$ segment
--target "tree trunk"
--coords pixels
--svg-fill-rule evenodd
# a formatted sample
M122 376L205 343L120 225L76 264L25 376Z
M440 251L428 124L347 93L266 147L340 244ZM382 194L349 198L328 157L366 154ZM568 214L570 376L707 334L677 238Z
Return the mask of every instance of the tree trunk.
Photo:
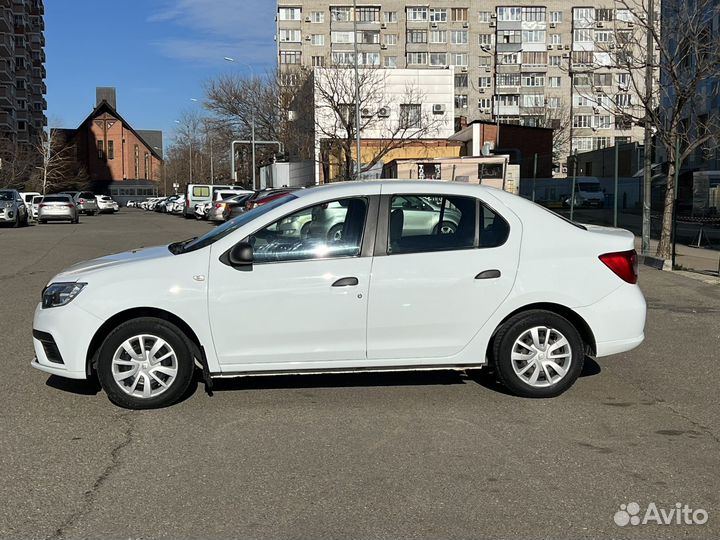
M656 254L659 258L666 259L670 259L672 255L672 237L673 217L675 201L675 165L674 159L669 162L668 172L666 176L666 189L662 222L661 238L658 246Z

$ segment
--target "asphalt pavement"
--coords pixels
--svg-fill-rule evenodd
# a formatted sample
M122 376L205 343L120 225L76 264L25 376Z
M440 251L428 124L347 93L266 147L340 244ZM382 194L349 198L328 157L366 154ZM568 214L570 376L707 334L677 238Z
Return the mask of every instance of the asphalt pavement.
M118 409L94 385L51 377L30 368L32 315L44 285L58 271L75 262L113 252L188 238L210 229L209 224L124 208L119 214L83 217L79 225L53 224L0 230L0 457L0 537L5 538L611 538L718 538L720 531L720 404L717 398L720 351L720 286L642 267L640 282L649 303L646 341L637 351L589 362L577 384L563 396L548 400L525 400L506 395L489 374L453 372L276 377L218 380L213 397L207 395L202 384L181 403L164 410L138 412ZM706 524L617 525L612 517L631 501L640 504L640 518L651 503L669 512L677 503L708 512Z

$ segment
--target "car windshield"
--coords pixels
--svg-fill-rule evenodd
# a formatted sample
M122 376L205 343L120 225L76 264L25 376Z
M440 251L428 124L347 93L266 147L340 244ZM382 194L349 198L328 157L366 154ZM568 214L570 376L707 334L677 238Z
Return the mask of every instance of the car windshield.
M44 198L41 196L36 196L32 198L32 203L35 204L39 203Z
M92 193L88 192L82 192L84 193L80 193L79 197L89 199L94 199L95 197L96 196Z
M0 191L0 201L12 201L14 200L14 196L13 192L9 191Z
M601 189L599 184L593 183L579 183L577 188L581 191L588 192L599 192Z
M168 248L173 254L181 254L201 249L214 243L255 219L297 197L289 194L262 206L258 207L243 214L236 218L229 221L200 237L181 242L177 242L169 245Z

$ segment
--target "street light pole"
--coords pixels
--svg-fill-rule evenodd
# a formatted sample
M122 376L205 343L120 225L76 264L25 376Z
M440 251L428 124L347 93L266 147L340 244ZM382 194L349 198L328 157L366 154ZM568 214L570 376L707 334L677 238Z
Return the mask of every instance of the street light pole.
M353 39L354 47L355 103L355 120L356 142L356 175L355 179L359 181L361 170L361 150L360 117L360 92L359 67L357 29L357 0L353 0L353 30L354 34Z
M652 104L654 53L653 33L654 25L654 0L648 0L648 9L646 33L646 53L645 86L644 155L643 194L642 231L641 254L648 256L650 251L651 207L652 175L652 133L649 125L650 111Z
M255 133L256 125L255 108L251 106L251 133L252 175L252 188L256 190L256 137ZM253 84L255 84L255 74L251 64L243 63L250 70L252 78ZM229 62L235 62L234 58L227 56L223 59ZM233 148L231 158L234 170L235 155ZM233 183L237 180L234 176L233 178Z

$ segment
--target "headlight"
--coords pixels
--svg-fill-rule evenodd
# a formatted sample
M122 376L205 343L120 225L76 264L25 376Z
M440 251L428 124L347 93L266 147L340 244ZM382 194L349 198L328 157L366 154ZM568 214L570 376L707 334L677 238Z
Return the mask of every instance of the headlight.
M61 282L57 283L52 283L43 290L42 297L42 308L51 308L66 305L74 299L87 284L88 283Z

